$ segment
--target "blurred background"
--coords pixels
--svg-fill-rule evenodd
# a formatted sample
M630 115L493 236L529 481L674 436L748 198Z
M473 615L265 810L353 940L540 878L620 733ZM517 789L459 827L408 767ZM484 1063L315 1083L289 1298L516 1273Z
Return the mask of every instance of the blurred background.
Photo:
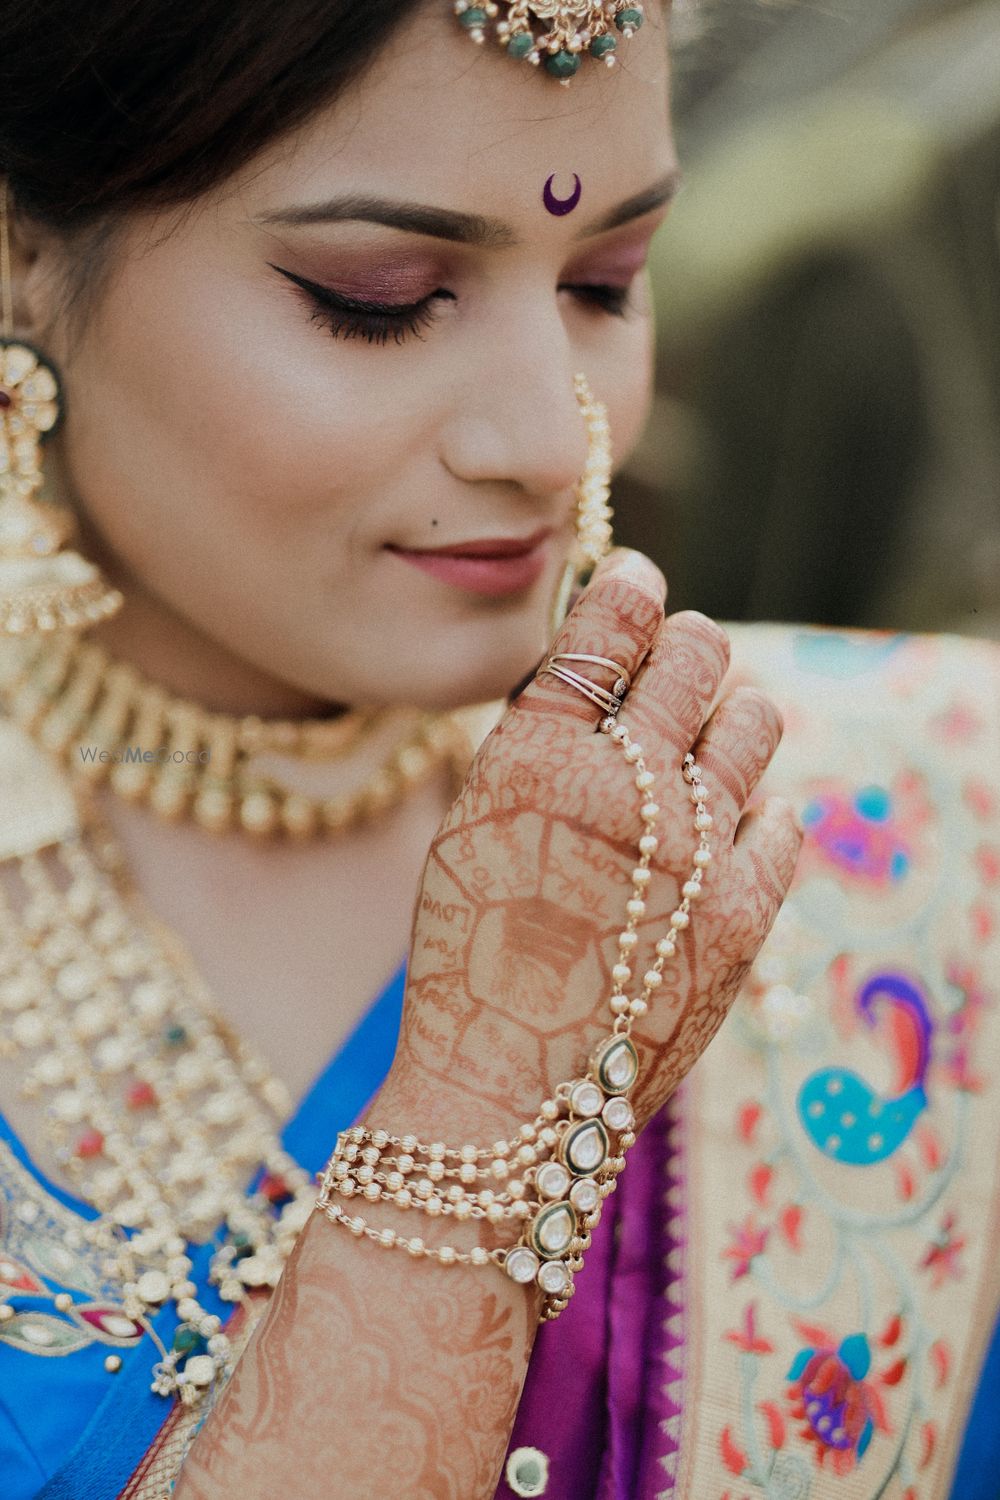
M765 619L1000 636L1000 0L674 0L675 120L686 181L653 253L659 339L656 402L645 440L615 488L619 538L651 552L670 575L672 608L696 607L727 620Z

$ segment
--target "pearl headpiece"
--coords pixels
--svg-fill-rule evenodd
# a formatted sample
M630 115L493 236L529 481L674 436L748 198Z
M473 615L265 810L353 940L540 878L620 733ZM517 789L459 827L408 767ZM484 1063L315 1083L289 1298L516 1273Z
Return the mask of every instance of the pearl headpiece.
M481 0L455 0L455 14L475 42L484 43L489 30L510 55L538 66L544 62L545 69L566 84L577 71L584 53L613 67L618 43L617 32L627 39L643 24L643 5L632 0Z

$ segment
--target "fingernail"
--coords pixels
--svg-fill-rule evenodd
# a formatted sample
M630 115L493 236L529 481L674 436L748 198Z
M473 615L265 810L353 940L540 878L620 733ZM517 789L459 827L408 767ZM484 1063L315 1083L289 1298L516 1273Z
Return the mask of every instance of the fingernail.
M632 578L641 583L647 588L653 587L662 593L665 601L666 597L666 583L656 564L645 554L633 548L618 547L613 549L595 568L591 581L608 573L613 573L616 577L627 579Z
M647 561L642 554L631 548L615 547L598 563L594 570L594 577L609 572L626 575L630 573L641 572L647 565Z

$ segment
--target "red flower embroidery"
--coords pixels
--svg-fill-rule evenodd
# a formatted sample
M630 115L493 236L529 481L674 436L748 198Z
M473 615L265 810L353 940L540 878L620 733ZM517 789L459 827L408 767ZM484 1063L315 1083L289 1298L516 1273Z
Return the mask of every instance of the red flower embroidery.
M760 1104L755 1101L747 1101L740 1105L737 1114L736 1128L742 1140L747 1144L752 1144L757 1126L761 1117L762 1112Z
M940 1389L947 1381L950 1372L951 1362L951 1354L949 1346L943 1339L938 1339L931 1347L929 1353L935 1372L936 1389Z
M760 1207L765 1210L768 1206L767 1201L768 1192L773 1178L773 1169L765 1163L759 1163L751 1171L748 1184L751 1195Z
M730 1233L733 1237L733 1242L722 1253L724 1258L732 1260L735 1264L731 1275L734 1281L748 1274L753 1259L765 1251L769 1231L766 1227L758 1229L755 1225L753 1215L748 1215L743 1225L738 1227L730 1226Z
M803 1217L803 1209L798 1204L792 1204L783 1209L779 1217L779 1225L782 1233L790 1248L796 1253L800 1253L802 1248L801 1239L801 1228Z
M932 1286L937 1289L950 1279L960 1279L964 1271L959 1262L959 1255L966 1245L966 1238L955 1233L956 1217L953 1213L948 1213L943 1220L941 1229L931 1242L920 1264L921 1268L931 1270Z
M834 1347L832 1341L801 1350L789 1371L791 1415L802 1422L799 1435L814 1446L817 1465L823 1467L829 1459L836 1475L849 1474L863 1457L876 1427L887 1431L888 1425L883 1404L873 1384L866 1379L870 1366L870 1351L867 1339L861 1334L853 1334Z
M742 1329L726 1331L725 1338L745 1352L763 1354L772 1353L774 1346L770 1341L758 1334L756 1322L756 1311L754 1303L749 1303L744 1311Z
M968 1052L965 1047L957 1047L944 1065L945 1076L954 1088L971 1093L981 1093L985 1085L985 1081L982 1075L975 1073L969 1065Z

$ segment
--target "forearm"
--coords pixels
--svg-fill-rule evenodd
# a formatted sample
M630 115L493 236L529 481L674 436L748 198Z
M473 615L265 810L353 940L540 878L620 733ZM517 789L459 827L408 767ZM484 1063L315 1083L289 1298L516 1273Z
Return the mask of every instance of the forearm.
M316 1214L303 1232L268 1308L216 1409L195 1442L176 1489L177 1500L265 1500L285 1491L294 1472L296 1500L327 1500L336 1477L336 1492L357 1500L450 1500L492 1500L537 1327L538 1299L494 1267L449 1267L394 1247L387 1250ZM369 1114L370 1123L449 1141L493 1140L504 1124L495 1114L476 1125L470 1100L435 1097L391 1077ZM376 1227L462 1249L497 1243L496 1229L362 1201L355 1210Z

